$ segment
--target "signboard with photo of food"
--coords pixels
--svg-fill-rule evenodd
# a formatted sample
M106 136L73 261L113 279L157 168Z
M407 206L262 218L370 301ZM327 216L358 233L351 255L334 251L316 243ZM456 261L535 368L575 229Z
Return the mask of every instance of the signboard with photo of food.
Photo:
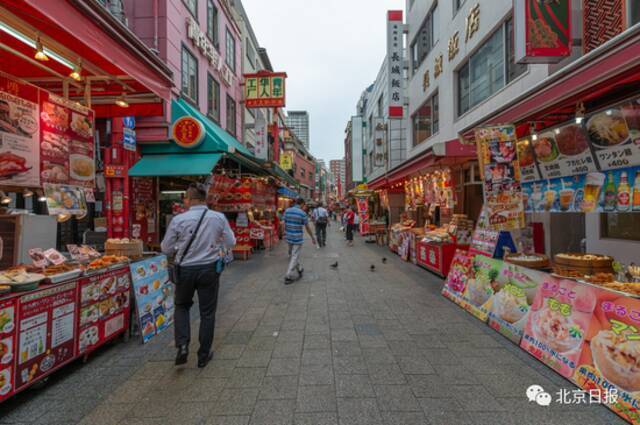
M520 167L521 177L522 183L526 182L540 180L541 178L540 172L536 163L532 145L530 140L528 138L518 140L517 145L517 154Z
M630 103L603 111L589 117L586 123L586 128L601 170L617 169L631 166L640 165L640 106L637 99Z
M18 97L0 90L0 184L33 187L40 185L38 173L39 168L38 133L39 127L37 103Z
M40 116L42 125L40 150L41 162L41 182L46 183L55 183L86 187L94 187L95 173L93 129L93 111L76 103L59 97L49 93L43 92L41 96L41 111Z
M571 176L596 171L596 164L590 149L586 134L582 128L575 124L570 124L551 131L548 131L538 135L537 139L532 142L534 150L539 166L541 172L542 178L548 179L567 176Z
M84 195L84 191L80 188L75 186L47 184L44 184L44 191L47 198L47 204L49 215L69 214L74 215L84 215L87 211L87 207Z

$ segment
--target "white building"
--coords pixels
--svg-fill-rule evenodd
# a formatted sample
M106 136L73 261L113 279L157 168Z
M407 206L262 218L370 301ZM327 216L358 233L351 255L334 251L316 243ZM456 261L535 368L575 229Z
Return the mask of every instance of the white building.
M302 142L306 149L310 149L309 115L307 111L287 111L286 124L288 128L295 132L295 133Z

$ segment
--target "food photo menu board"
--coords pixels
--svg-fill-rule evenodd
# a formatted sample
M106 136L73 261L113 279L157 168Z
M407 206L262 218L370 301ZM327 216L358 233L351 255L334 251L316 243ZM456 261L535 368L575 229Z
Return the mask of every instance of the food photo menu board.
M160 255L130 264L130 269L137 311L143 342L145 343L167 328L173 323L174 313L174 285L169 281L167 256Z
M95 185L94 112L75 101L71 101L0 73L0 184L17 186L38 187L45 183L65 184L90 188Z
M94 126L93 111L79 104L43 91L40 95L41 141L40 146L41 168L41 182L46 183L55 183L94 188L95 180L95 168L93 130Z
M14 82L0 75L0 184L16 186L25 186L32 187L39 186L39 168L40 154L38 146L39 126L37 96L37 90L28 86L14 84Z
M11 396L15 392L14 373L14 368L16 352L16 308L17 298L10 298L0 301L0 402Z
M640 165L640 98L631 102L594 114L587 119L586 128L601 170L607 170Z

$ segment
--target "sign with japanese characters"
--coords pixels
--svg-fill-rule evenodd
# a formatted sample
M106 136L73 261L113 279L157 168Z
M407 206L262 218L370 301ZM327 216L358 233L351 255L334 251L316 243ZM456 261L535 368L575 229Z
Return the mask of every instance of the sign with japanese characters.
M548 179L566 176L570 176L589 173L597 170L596 164L590 149L587 135L581 126L574 123L539 134L532 141L532 145L538 164L543 179Z
M264 160L268 160L268 145L268 127L264 115L260 112L256 117L254 125L255 139L255 157Z
M364 122L362 116L353 116L352 119L351 148L352 158L351 157L352 177L353 182L363 182L363 144Z
M640 404L640 376L635 355L640 348L640 300L610 291L593 288L595 292L595 305L589 328L585 334L583 348L573 375L571 379L577 386L593 395L599 395L615 390L618 397L609 397L603 402L609 408L626 420L635 424L640 423L640 414L637 409Z
M449 299L464 308L466 302L462 296L462 295L466 290L469 279L473 277L473 263L474 255L462 249L457 249L451 263L448 275L442 290L442 294Z
M586 123L586 130L588 134L601 170L607 170L640 165L640 98L632 102L597 113L589 117Z
M212 67L217 70L224 83L228 86L232 85L234 81L234 73L224 61L220 55L217 49L204 31L201 30L198 21L191 16L188 16L186 20L187 30L187 36L207 59Z
M272 73L263 71L256 74L244 74L245 82L244 86L245 100L245 107L250 108L283 107L286 105L285 90L286 73L282 72Z
M484 193L484 205L488 213L489 227L493 230L512 230L524 227L524 213L521 195L520 170L516 149L516 141L515 127L511 125L490 127L482 127L475 129L477 149L480 166L483 171Z
M519 139L517 143L517 152L520 169L522 183L539 180L541 179L540 171L536 162L531 142L529 138Z
M387 57L388 87L389 105L388 113L390 118L403 118L403 23L403 12L400 10L390 10L387 15Z
M571 54L571 1L514 0L515 50L516 61L522 63L556 63Z
M171 131L171 135L176 144L183 148L191 149L200 145L204 139L206 132L202 123L196 118L189 116L183 116L172 123Z
M284 170L291 170L293 167L293 153L288 151L284 152L280 155L280 167Z

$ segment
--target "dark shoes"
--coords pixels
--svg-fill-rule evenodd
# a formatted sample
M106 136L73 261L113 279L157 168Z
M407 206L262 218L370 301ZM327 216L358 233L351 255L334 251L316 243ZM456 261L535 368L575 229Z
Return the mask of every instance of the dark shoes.
M175 361L176 366L185 364L187 362L188 358L188 346L184 345L185 346L179 346L178 349Z
M202 357L198 359L197 367L199 368L203 368L207 366L208 363L212 360L213 356L213 352L209 352L205 357Z
M293 283L294 281L294 280L289 278L285 278L284 283L285 285L289 285Z

